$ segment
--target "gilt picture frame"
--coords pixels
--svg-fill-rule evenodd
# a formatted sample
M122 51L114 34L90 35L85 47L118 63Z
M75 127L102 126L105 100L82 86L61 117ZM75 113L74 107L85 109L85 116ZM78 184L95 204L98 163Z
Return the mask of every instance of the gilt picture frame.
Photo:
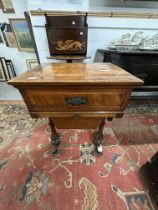
M5 75L3 69L3 67L1 61L0 62L0 81L6 81Z
M3 37L4 40L7 47L12 47L16 48L15 47L17 48L17 43L14 35L10 24L5 22L4 23L0 23L0 29L2 33Z
M19 51L30 52L34 52L34 48L32 40L28 27L26 20L22 18L17 19L15 18L11 19L9 19L10 24L16 40Z
M0 44L4 43L3 40L1 32L0 33Z
M27 59L26 62L28 70L30 70L37 66L38 64L39 66L38 60L36 59Z
M12 48L17 48L17 43L15 38L13 32L6 32L5 36L6 34L7 43L8 41L8 46Z
M15 13L15 11L13 5L12 0L0 0L0 8L2 8L2 11L5 13Z

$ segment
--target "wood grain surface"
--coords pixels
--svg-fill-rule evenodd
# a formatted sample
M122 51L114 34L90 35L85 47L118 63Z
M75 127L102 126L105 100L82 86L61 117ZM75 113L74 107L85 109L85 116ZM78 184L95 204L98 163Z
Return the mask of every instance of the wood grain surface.
M90 84L97 85L129 85L133 86L138 85L142 85L143 81L137 78L119 67L111 63L94 63L90 64L78 63L60 63L56 64L50 64L40 65L34 68L33 70L27 71L19 76L7 82L10 84L15 86L24 85L28 85L32 84L34 86L39 85L39 82L41 86L46 85L54 84L59 85L74 84L76 85L81 84L86 85Z

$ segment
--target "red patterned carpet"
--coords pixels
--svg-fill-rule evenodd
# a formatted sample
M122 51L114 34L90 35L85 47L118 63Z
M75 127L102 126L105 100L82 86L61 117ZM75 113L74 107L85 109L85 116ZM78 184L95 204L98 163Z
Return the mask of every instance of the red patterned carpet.
M62 142L60 146L60 154L56 156L51 155L52 148L49 137L50 130L46 119L34 120L28 115L25 106L21 105L3 105L0 105L0 209L5 210L101 210L154 210L153 206L148 196L148 192L143 183L139 174L140 167L158 151L158 114L125 114L122 119L115 119L111 122L108 122L104 130L105 137L104 150L104 155L101 157L96 156L91 140L92 136L92 130L59 130L61 136Z

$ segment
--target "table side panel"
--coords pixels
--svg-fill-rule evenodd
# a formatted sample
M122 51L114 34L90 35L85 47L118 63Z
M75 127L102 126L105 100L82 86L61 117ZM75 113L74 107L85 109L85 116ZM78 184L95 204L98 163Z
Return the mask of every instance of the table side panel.
M24 90L22 95L26 97L27 99L27 105L29 102L29 107L31 107L31 111L68 111L70 112L75 110L76 111L110 111L108 110L115 111L119 110L122 105L125 98L126 94L130 90L123 89L119 88L121 89L109 89L81 90L75 89L77 90L60 89L59 91L51 89L41 89L36 90L30 89ZM67 100L70 100L75 98L78 97L85 100L86 101L84 105L73 106L68 104Z

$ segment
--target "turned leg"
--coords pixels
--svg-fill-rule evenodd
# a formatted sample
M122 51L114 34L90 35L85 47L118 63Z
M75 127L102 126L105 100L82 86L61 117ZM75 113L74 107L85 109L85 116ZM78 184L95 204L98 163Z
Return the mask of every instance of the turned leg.
M60 137L56 130L53 122L51 118L49 118L49 123L51 130L51 144L55 146L55 150L53 151L53 155L57 154L59 152L58 147L60 143Z
M96 131L93 135L93 141L96 148L96 151L98 155L102 155L103 151L102 143L103 141L103 130L105 123L105 117L100 124L99 127L98 131Z

